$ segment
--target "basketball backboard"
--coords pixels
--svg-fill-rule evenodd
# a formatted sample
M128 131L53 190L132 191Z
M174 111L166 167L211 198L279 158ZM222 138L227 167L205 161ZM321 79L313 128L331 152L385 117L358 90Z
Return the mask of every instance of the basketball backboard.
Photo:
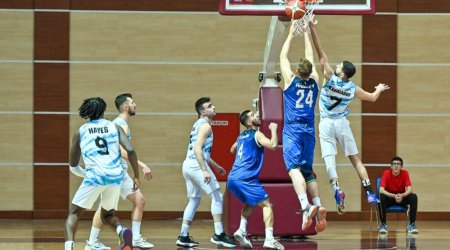
M223 15L251 15L274 16L285 16L285 8L286 4L284 0L220 0L219 12ZM330 15L350 15L375 14L375 0L318 0L319 4L315 7L314 12L315 14Z

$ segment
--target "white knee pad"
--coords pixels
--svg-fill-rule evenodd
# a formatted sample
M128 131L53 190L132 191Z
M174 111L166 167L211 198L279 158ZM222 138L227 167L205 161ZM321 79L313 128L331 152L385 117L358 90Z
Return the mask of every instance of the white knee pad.
M211 213L214 214L223 214L223 196L219 189L217 189L210 193L209 195L211 199Z
M330 155L323 157L323 158L325 162L326 167L328 176L330 180L334 178L338 178L337 172L336 170L336 166L335 155Z
M193 221L194 216L197 209L200 204L201 200L201 197L189 197L189 201L185 209L183 216L183 220L189 221Z

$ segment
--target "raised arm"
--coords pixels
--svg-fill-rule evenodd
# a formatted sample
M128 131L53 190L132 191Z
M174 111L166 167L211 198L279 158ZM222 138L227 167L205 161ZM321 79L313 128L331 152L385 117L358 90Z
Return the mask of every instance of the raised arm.
M310 37L308 33L306 33L304 34L305 44L305 58L312 63L312 70L311 77L314 78L318 83L319 77L318 72L317 72L314 60L314 55Z
M285 85L284 89L287 89L289 86L293 76L294 76L294 72L292 71L290 63L288 58L288 54L290 49L291 42L294 38L293 34L295 31L294 23L292 23L290 29L289 33L282 47L280 54L280 67L281 71L284 81Z
M360 100L374 102L376 101L383 91L388 90L390 87L388 85L381 83L380 83L375 87L375 91L371 93L368 92L364 90L358 86L356 88L356 95Z
M316 49L316 51L319 57L319 61L322 67L323 73L326 79L327 79L333 74L333 70L329 64L327 55L325 53L323 49L319 38L317 34L315 27L317 23L318 22L312 19L309 23L311 33L314 45Z
M271 132L271 137L269 140L262 132L258 131L256 132L255 136L258 143L262 146L269 149L274 150L275 150L278 144L277 131L277 124L275 123L270 123L269 126L269 128Z

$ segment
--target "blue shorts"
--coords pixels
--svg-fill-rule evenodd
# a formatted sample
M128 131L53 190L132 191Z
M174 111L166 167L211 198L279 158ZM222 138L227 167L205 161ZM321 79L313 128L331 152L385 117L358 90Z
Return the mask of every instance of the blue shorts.
M227 189L242 202L247 204L250 206L255 206L259 203L267 199L268 199L268 195L264 188L258 179L244 180L230 180L230 178L227 182Z
M314 157L315 140L315 136L314 129L304 128L308 125L302 124L290 124L284 126L283 133L283 156L285 163L287 172L292 169L299 168L301 172L307 181L313 179L315 179L313 169L312 169Z

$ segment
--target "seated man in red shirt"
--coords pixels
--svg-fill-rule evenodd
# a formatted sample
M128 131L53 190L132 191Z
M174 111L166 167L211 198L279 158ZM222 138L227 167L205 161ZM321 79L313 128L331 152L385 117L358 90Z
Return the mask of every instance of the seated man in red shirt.
M379 194L380 192L380 216L381 224L379 229L379 233L387 233L386 214L386 208L393 205L410 206L409 216L410 218L410 223L407 229L408 233L418 233L415 223L418 203L417 195L412 190L412 186L408 171L402 169L403 163L402 158L395 156L391 161L391 169L384 172L381 180Z

